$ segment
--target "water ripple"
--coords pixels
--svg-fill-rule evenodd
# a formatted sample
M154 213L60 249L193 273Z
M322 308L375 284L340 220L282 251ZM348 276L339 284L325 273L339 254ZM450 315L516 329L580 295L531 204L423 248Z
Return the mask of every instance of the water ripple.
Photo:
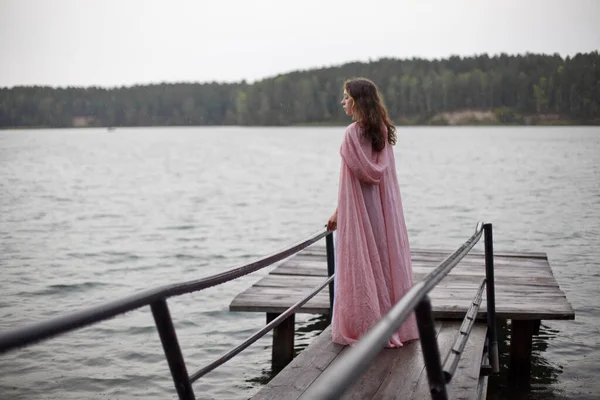
M162 129L131 128L109 136L102 130L0 131L0 294L0 329L4 329L94 305L150 287L204 277L263 256L309 235L323 225L335 207L339 168L339 146L344 130L337 128L166 128ZM576 321L546 321L534 341L534 383L528 399L585 399L600 391L599 297L600 253L597 243L600 232L600 169L596 160L600 150L599 128L475 128L435 129L401 128L395 150L411 246L449 248L460 245L479 219L493 222L496 249L547 252L556 277L576 311ZM177 397L150 310L146 307L101 323L3 356L0 365L0 398L29 399L143 398L151 400ZM268 272L263 271L208 290L168 300L189 371L202 367L265 325L264 313L229 313L227 304L238 294ZM228 399L249 398L274 375L270 365L271 341L269 334L193 386L205 398ZM304 349L327 323L321 317L297 315L295 352ZM494 400L514 398L501 379L490 384ZM508 362L505 348L501 362L505 372ZM502 331L510 336L509 325Z

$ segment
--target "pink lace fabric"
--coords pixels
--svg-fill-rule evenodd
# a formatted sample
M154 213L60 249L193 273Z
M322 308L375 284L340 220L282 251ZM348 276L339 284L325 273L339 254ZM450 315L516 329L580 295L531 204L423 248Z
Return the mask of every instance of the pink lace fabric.
M339 186L337 230L335 235L336 269L334 305L332 327L332 342L351 346L367 331L376 324L413 285L413 279L410 250L392 146L388 144L381 152L374 152L371 145L360 133L358 125L354 123L347 127L340 151L342 158ZM414 312L390 338L387 347L401 347L407 341L419 339Z

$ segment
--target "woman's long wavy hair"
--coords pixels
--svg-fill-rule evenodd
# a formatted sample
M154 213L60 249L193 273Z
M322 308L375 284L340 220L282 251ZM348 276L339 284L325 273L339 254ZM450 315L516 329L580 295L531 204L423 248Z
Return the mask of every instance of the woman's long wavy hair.
M375 151L382 151L385 147L384 135L382 129L383 125L387 126L387 134L388 142L392 145L396 145L396 129L389 117L381 95L375 83L366 78L354 78L347 80L344 84L344 88L353 102L353 106L354 118L360 126L366 137L370 140Z

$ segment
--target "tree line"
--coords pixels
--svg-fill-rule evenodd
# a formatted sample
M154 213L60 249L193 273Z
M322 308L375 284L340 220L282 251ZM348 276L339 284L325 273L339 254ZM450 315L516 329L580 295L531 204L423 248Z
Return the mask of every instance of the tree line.
M340 105L343 82L349 77L362 76L371 78L379 85L392 119L397 123L444 123L443 113L471 110L493 111L498 123L523 123L525 117L552 115L563 121L585 124L600 124L600 57L598 51L572 56L534 54L461 57L455 56L439 60L386 58L368 62L354 62L338 66L283 74L251 83L166 83L115 88L85 87L56 88L43 86L0 88L0 127L69 127L75 125L106 126L259 125L336 124L348 122Z

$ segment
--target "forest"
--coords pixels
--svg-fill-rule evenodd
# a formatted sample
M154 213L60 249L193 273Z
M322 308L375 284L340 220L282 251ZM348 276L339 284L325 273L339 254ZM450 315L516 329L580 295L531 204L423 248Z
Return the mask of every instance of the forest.
M135 126L194 126L227 125L256 126L317 125L347 124L349 120L340 106L343 82L348 78L360 76L371 78L379 87L393 121L397 124L600 124L600 57L598 51L566 57L544 54L455 56L440 60L387 58L366 62L353 62L338 66L287 73L253 82L163 83L110 88L94 87L72 87L22 86L0 88L0 127L7 128L94 126L108 127Z

